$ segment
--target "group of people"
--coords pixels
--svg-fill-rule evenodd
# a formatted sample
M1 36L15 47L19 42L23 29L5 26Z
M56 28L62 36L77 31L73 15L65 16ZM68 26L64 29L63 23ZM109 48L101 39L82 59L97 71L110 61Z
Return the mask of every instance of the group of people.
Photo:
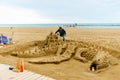
M55 33L55 34L59 33L60 37L62 37L63 41L65 41L66 32L63 28L59 26L59 28Z

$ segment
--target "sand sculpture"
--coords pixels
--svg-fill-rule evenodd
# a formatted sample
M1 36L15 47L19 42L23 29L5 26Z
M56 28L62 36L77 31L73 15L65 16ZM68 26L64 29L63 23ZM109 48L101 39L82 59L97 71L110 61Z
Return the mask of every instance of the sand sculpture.
M90 66L90 68L92 63L95 63L97 67L96 70L98 70L106 68L111 66L114 65L118 64L117 60L118 59L114 57L109 54L109 51L106 51L102 50L102 48L96 45L94 45L90 43L79 41L78 42L74 41L69 41L67 40L63 42L61 38L57 35L52 33L50 33L47 37L45 41L41 42L43 43L38 46L36 46L26 49L28 50L20 51L14 51L11 55L19 57L28 58L35 58L30 60L27 62L32 63L38 63L36 64L45 63L58 63L69 60L69 59L73 58L80 61L84 63L86 63L90 61L91 62ZM39 58L35 59L36 58L36 57L40 57Z

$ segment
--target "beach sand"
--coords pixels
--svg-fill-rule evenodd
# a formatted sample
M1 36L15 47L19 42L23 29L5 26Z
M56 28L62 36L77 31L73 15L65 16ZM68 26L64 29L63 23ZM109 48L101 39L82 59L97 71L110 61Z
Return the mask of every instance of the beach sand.
M98 73L93 73L88 71L88 70L90 63L81 63L81 62L74 59L70 59L69 61L66 61L59 64L33 64L25 62L25 69L38 73L44 75L51 77L57 80L120 80L120 75L119 77L120 71L120 65L117 65L110 68L102 72ZM120 29L114 28L73 28L67 27L63 29L65 29L67 33L66 38L68 40L83 41L87 41L99 44L100 45L105 46L111 50L114 51L111 55L120 59ZM14 49L16 45L20 45L23 46L27 44L27 42L42 40L45 40L47 35L49 35L50 32L54 32L59 28L57 27L44 27L40 28L36 27L15 27L11 30L10 28L6 27L4 28L0 28L0 33L1 33L8 37L11 37L11 32L13 32L13 40L14 44L8 45L6 45L2 48L0 48L0 63L5 64L14 65L17 58L18 57L15 57L8 55L7 51L10 51Z

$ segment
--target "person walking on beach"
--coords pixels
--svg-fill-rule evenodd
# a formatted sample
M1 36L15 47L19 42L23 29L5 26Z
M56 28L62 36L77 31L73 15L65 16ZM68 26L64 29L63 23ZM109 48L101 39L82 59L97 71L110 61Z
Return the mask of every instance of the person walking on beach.
M59 29L54 33L57 34L59 32L60 35L63 39L64 42L65 40L66 31L61 27L59 27Z

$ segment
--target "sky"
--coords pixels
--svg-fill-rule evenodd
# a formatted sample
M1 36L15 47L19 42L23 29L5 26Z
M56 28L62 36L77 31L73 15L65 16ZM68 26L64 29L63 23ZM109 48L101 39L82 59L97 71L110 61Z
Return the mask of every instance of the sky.
M33 24L50 23L120 23L120 0L0 0L0 24Z

